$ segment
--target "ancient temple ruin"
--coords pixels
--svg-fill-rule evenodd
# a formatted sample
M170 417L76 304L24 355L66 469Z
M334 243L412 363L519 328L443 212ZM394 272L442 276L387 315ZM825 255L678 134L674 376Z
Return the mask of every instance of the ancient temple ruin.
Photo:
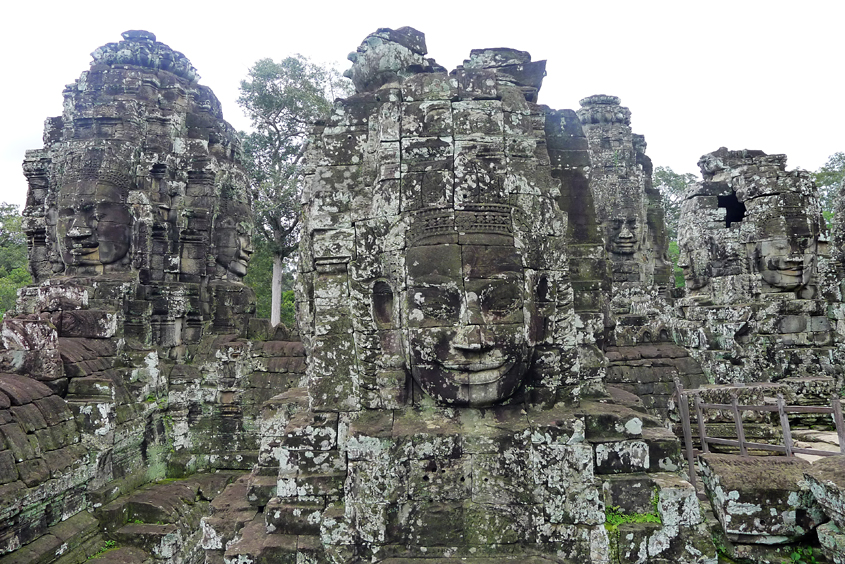
M842 261L830 242L812 182L802 171L786 171L784 156L722 149L701 158L703 180L685 195L680 245L687 290L673 290L663 215L643 137L632 132L629 111L616 96L588 95L577 110L553 110L537 103L546 64L515 48L476 49L452 72L429 58L424 34L409 27L374 31L350 57L355 95L336 101L330 117L314 126L308 146L296 291L297 328L275 327L254 315L254 294L243 282L252 252L250 194L237 136L187 58L142 30L95 50L90 68L65 90L64 115L46 121L43 149L28 152L23 166L30 188L24 216L34 283L21 292L16 313L3 320L0 356L0 563L172 563L355 562L717 563L714 531L723 529L733 554L758 563L803 539L818 538L831 559L843 558L841 456L811 469L786 456L779 472L783 503L754 525L728 524L718 492L732 477L716 454L701 460L716 518L694 486L678 434L678 385L702 397L739 386L762 401L768 389L810 402L842 391Z

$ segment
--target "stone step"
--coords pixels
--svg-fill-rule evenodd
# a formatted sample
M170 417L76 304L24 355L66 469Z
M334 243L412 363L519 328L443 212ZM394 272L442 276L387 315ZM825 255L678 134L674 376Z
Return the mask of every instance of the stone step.
M178 554L184 543L184 538L178 526L174 524L143 524L131 523L122 527L113 533L114 538L120 545L136 547L159 558L168 558Z
M247 500L248 476L244 475L227 486L224 491L213 500L210 505L210 515L202 518L201 526L203 534L201 544L209 561L216 559L222 562L224 549L237 538L242 528L256 517L257 511Z
M47 529L45 533L34 541L10 553L0 556L0 564L47 564L55 562L63 555L72 555L75 561L84 560L96 552L103 543L102 538L99 534L97 521L88 513L84 511Z
M672 473L662 472L613 475L603 477L602 490L606 507L615 509L621 513L630 515L639 514L658 514L663 525L673 527L698 525L702 520L696 492L691 483Z
M249 475L242 475L238 479L231 483L218 495L213 500L210 505L210 511L211 515L223 514L242 511L254 511L246 498L249 480Z
M135 547L121 547L112 550L108 550L99 556L87 560L84 564L152 564L153 559L147 552Z
M129 494L119 497L95 510L95 514L103 529L108 533L118 530L124 525L132 523L157 524L169 524L178 523L183 530L196 530L210 500L216 499L232 479L243 474L228 472L200 474L181 480L161 482L146 485Z
M603 477L602 490L605 506L609 508L618 508L618 511L627 514L642 514L656 512L656 504L657 486L649 474L645 473L611 475Z
M296 535L267 534L263 516L258 515L242 529L240 539L227 548L224 554L224 563L229 564L240 564L264 562L272 562L276 564L297 564L297 539Z
M650 427L643 430L643 439L649 448L650 469L654 471L673 472L686 469L686 463L682 441L670 430L663 427Z
M264 517L267 534L312 535L319 535L322 515L326 503L318 498L312 501L302 500L291 501L278 498L272 498L264 509Z
M662 423L659 419L626 406L596 401L582 401L577 413L585 418L585 436L589 442L598 442L641 437L644 428L655 427L661 427Z
M148 524L170 524L178 522L183 515L187 515L197 496L197 490L190 484L178 483L161 484L144 487L134 493L121 497L110 503L96 510L95 514L106 532L110 533L129 523L138 522Z
M257 507L264 507L272 497L276 495L278 479L275 475L252 475L250 477L247 489L247 499L252 506Z

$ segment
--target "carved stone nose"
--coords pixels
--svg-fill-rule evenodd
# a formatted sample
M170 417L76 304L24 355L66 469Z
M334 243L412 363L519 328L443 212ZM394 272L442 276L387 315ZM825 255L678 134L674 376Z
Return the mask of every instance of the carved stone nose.
M471 325L467 326L461 326L458 330L455 338L453 344L455 348L467 350L480 350L482 347L482 343L480 327L477 325Z
M623 227L619 234L619 238L633 238L633 234L632 233L628 228L627 226L623 226Z

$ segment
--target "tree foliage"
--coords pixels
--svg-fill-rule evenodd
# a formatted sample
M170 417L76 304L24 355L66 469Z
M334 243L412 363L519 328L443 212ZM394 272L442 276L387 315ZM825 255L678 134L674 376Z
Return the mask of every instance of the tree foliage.
M21 227L22 218L16 204L0 203L0 318L8 310L14 307L18 289L31 283L31 277L27 269L27 252L26 239Z
M845 152L837 152L830 156L825 164L816 171L812 173L812 177L819 191L820 203L825 214L825 218L829 220L835 208L834 204L840 184L845 180Z
M661 194L667 229L667 236L670 241L676 241L677 237L681 203L683 195L687 187L698 180L696 175L689 173L676 173L669 167L659 167L654 168L653 177L653 185Z
M316 122L328 116L335 98L350 93L348 82L336 70L315 64L300 54L278 62L268 59L261 59L250 69L247 79L241 82L238 103L250 119L254 132L242 134L244 139L245 166L250 176L257 231L264 238L271 253L283 260L295 250L298 243L299 201L303 177L302 161L310 128Z
M297 249L300 220L300 196L304 179L303 160L307 147L307 140L312 125L328 116L335 98L351 94L351 85L336 70L315 64L300 54L277 62L270 59L260 59L249 71L247 79L241 82L239 104L250 119L254 130L250 133L241 133L244 141L245 166L250 177L256 230L272 259L272 275L269 286L271 295L270 319L275 323L281 320L283 261Z

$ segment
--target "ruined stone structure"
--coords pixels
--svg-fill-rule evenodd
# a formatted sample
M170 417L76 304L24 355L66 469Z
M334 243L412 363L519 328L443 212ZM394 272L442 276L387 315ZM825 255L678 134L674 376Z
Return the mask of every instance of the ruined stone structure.
M767 155L761 151L729 151L724 148L702 157L699 163L704 180L690 188L683 203L679 229L680 263L688 288L687 297L678 301L679 312L686 323L681 323L681 339L717 382L775 381L787 377L827 375L841 378L840 363L828 309L832 302L839 302L824 274L828 263L828 237L815 190L807 172L785 170L785 155Z
M237 162L240 144L232 128L223 120L219 102L209 89L197 83L198 76L188 60L144 31L128 31L122 41L96 49L90 69L65 89L64 115L46 121L43 149L28 152L23 167L30 186L24 217L34 284L21 292L17 317L3 321L0 355L0 405L3 437L1 555L37 539L51 526L62 527L78 541L102 542L97 521L74 518L80 530L62 524L70 517L101 506L145 483L204 469L249 469L257 458L257 418L262 402L289 385L288 378L304 371L302 344L252 318L255 297L241 281L252 251L250 202L245 174ZM196 547L198 522L180 538ZM125 515L108 525L116 531L133 518ZM9 558L36 561L29 552L12 552Z
M424 34L408 27L372 32L349 58L355 92L314 128L306 158L302 235L296 293L298 331L254 318L254 296L242 282L252 253L250 200L236 136L188 60L144 31L126 31L123 41L96 49L91 67L66 89L64 114L46 121L43 149L28 152L23 167L30 186L25 216L33 278L0 329L0 563L145 563L373 562L716 563L716 552L677 440L665 421L674 377L691 389L708 381L743 382L762 375L775 382L742 388L761 403L773 389L816 403L842 388L837 367L845 317L839 298L842 260L828 260L827 240L807 174L784 171L784 157L722 150L702 158L704 181L687 195L681 240L688 294L672 302L663 218L642 136L631 133L630 113L615 96L587 96L578 110L553 110L537 103L546 65L513 48L479 49L451 73L428 57ZM790 542L816 528L831 558L842 558L842 488L838 460L810 470L791 461L772 511L761 507L757 521L727 523L732 506L716 495L712 502L726 535L737 542ZM707 460L711 491L730 483L719 454ZM811 489L796 507L790 496L803 473ZM731 393L699 389L700 398ZM618 524L619 513L641 518Z
M599 290L596 300L603 314L594 320L601 322L598 341L602 344L607 360L605 381L640 396L647 408L664 415L674 388L673 378L679 378L685 387L695 387L707 381L703 371L684 349L673 341L667 317L674 313L669 298L671 266L667 258L667 244L663 210L659 192L652 187L652 162L645 153L646 145L644 137L633 133L630 125L631 111L621 105L618 96L596 95L583 99L577 117L582 129L589 167L587 184L589 188L567 202L572 207L579 199L585 202L580 208L566 207L572 221L588 222L599 231L603 249L588 247L594 256L608 257L605 283L592 282L593 290ZM574 277L586 270L580 265L572 269L574 286L579 287ZM589 266L595 271L604 264L595 259Z

